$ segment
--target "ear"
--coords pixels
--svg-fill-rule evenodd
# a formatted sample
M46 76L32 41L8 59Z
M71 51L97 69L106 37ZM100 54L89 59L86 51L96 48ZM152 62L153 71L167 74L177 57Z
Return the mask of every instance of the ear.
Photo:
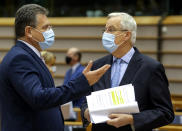
M25 29L25 36L31 38L32 36L32 27L28 26L26 26Z
M124 38L126 41L131 39L131 33L132 32L128 31L124 34Z

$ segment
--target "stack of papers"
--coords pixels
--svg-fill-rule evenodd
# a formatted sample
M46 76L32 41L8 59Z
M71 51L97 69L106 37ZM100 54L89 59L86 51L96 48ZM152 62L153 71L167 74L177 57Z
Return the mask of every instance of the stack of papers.
M105 122L110 119L108 116L109 114L116 113L138 113L139 111L138 105L136 101L135 100L135 95L134 88L131 83L127 85L121 86L113 88L111 88L99 91L93 92L90 95L86 97L87 99L88 107L90 115L91 122L96 124Z

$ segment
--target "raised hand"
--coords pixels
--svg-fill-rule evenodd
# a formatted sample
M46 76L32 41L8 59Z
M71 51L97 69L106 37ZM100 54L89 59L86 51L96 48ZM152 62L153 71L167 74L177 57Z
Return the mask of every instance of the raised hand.
M91 67L92 67L93 63L94 62L90 61L87 66L83 71L83 73L88 81L89 85L91 86L97 82L103 75L110 67L110 65L108 64L105 65L96 70L92 71L90 71Z

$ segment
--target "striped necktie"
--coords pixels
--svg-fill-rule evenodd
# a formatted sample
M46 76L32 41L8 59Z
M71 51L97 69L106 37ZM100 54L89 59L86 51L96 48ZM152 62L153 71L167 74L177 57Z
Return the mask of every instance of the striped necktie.
M111 80L112 84L111 86L112 88L115 87L119 86L120 82L120 77L121 69L121 65L122 59L117 59L114 61L115 69L114 74Z

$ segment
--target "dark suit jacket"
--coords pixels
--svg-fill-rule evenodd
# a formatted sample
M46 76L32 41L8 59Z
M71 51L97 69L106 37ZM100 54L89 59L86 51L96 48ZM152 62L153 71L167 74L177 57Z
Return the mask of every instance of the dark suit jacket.
M136 114L133 114L134 122L134 127L136 131L146 131L168 124L172 122L174 118L173 108L172 107L169 90L168 87L168 80L167 80L163 66L158 62L142 54L135 48L135 52L132 58L131 59L120 85L123 85L132 83L134 86L136 101L138 102L140 113ZM94 92L95 91L104 89L112 87L111 86L111 67L98 82L93 87ZM129 125L122 127L118 128L112 127L104 123L105 124L93 124L92 129L95 130L111 130L130 131L131 129ZM111 64L112 66L113 57L112 55L108 55L94 62L93 68L91 69L96 69L100 67L105 64ZM82 117L84 122L86 123L86 121L83 116L84 111L87 107L87 105L86 100L82 106Z
M0 99L2 103L2 131L64 131L64 121L60 109L59 105L66 103L74 99L85 95L91 92L91 88L83 74L78 78L69 82L65 85L55 88L54 82L49 71L46 66L42 61L28 46L21 42L17 41L16 45L10 50L4 58L0 66Z
M64 81L64 84L66 84L72 79L74 79L80 76L82 73L84 69L84 68L85 67L80 64L75 70L75 71L72 75L72 69L69 69L66 73ZM84 97L81 97L81 98L74 100L73 101L73 107L80 107L84 99Z

